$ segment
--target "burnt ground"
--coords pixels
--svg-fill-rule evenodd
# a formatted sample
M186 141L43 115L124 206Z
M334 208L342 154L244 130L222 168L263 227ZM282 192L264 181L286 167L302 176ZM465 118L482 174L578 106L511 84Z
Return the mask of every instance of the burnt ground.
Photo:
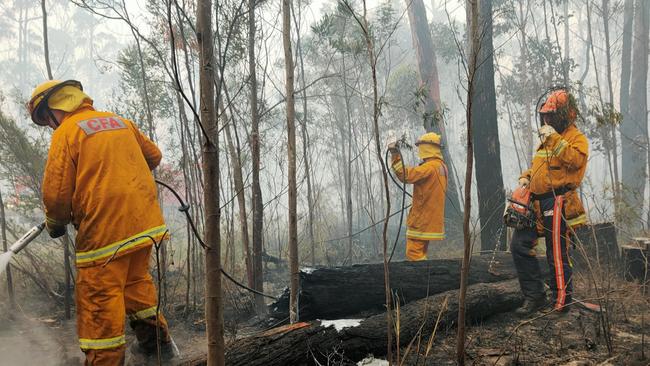
M610 324L612 352L608 352L607 342L599 314L576 306L567 314L561 316L538 313L528 318L522 319L515 317L513 313L503 313L468 327L467 365L650 365L650 305L650 295L643 295L639 285L610 279L607 285L607 295L601 295L608 304L605 320ZM23 301L24 305L12 311L0 300L0 365L35 365L42 366L81 365L84 355L79 351L74 320L65 321L61 312L51 312L52 306ZM456 327L438 329L428 353L426 344L432 331L424 329L422 338L413 340L413 347L400 349L401 365L455 365ZM173 336L183 354L195 354L205 349L205 332L201 312L196 312L186 317L172 312L168 315ZM227 343L260 330L244 326L247 322L230 320L226 322ZM594 299L598 297L583 278L577 278L576 296L582 299ZM127 341L133 341L133 334L127 330ZM645 342L644 359L642 357L642 346Z
M513 313L503 313L487 319L481 324L475 324L467 329L467 365L570 365L574 366L589 365L650 365L650 296L642 294L640 286L622 281L611 283L609 294L605 300L608 304L607 310L602 319L599 313L587 310L579 305L574 305L567 314L539 312L520 319ZM456 365L456 327L441 330L435 338L427 357L427 339L420 340L419 352L414 351L419 348L413 345L412 350L401 349L402 365ZM587 288L583 280L578 282L576 293L577 297L583 299L596 299L589 291L581 290ZM603 320L609 323L608 331L611 335L611 352L608 351L606 337L602 324ZM598 300L590 300L596 304Z

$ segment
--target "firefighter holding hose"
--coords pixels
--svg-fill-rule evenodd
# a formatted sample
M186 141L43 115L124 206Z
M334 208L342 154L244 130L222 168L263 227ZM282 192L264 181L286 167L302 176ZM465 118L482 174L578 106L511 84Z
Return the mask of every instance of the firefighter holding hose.
M153 241L159 242L165 238L168 232L158 203L156 187L151 170L157 167L162 157L160 150L153 142L140 132L134 123L113 113L96 111L93 107L93 100L84 92L80 82L74 80L45 82L36 87L27 106L32 121L39 126L50 126L54 131L52 137L43 179L42 192L46 218L46 227L52 239L64 235L67 223L72 223L77 231L76 240L76 260L77 274L75 292L77 315L77 325L80 347L86 356L85 365L124 365L126 344L124 320L127 316L139 343L130 350L131 364L146 364L148 359L156 358L159 348L164 359L174 358L174 348L165 319L158 309L156 289L149 271L149 264Z
M441 150L441 136L435 133L428 133L421 136L415 144L418 149L418 156L423 161L419 166L411 167L405 167L400 153L394 142L388 146L392 156L392 167L397 178L404 183L413 184L413 203L407 219L406 246L406 256L409 261L426 260L429 241L439 241L445 239L444 220L445 196L447 185L447 168L444 162Z
M538 237L545 237L546 254L551 276L549 283L552 294L552 308L559 312L566 312L572 300L572 268L569 253L571 238L576 227L586 223L586 215L577 191L585 174L589 151L587 138L576 127L575 122L578 112L575 99L566 89L553 89L538 109L541 125L539 132L540 143L535 152L531 167L519 177L519 186L515 194L518 200L529 199L534 216L529 225L508 225L516 227L511 242L511 250L521 289L525 298L523 306L516 311L520 315L527 315L550 305L546 298L541 272L536 257L534 248ZM529 202L517 202L525 206Z

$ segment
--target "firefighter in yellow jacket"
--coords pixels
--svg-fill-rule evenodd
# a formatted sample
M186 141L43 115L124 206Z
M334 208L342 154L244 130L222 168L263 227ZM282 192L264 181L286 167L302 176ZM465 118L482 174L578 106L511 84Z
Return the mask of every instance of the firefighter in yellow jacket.
M441 149L441 137L435 133L427 133L420 137L416 143L419 158L424 161L417 167L405 167L394 144L389 145L389 150L392 155L392 167L398 179L409 184L413 184L413 203L407 219L407 231L406 256L409 261L427 260L428 241L437 241L445 239L444 222L445 196L447 185L447 168L443 160Z
M588 141L574 124L578 113L574 97L567 90L559 89L551 92L538 111L543 122L539 130L540 142L533 159L531 168L524 172L519 179L520 186L529 187L537 219L537 227L518 230L514 232L511 244L511 249L521 288L525 298L525 303L518 313L522 315L531 313L547 305L541 273L535 255L534 247L538 237L545 237L547 259L551 276L549 283L551 288L553 308L561 312L569 309L565 306L572 301L572 272L569 251L572 229L587 222L585 212L577 192L586 171L588 156Z
M134 123L113 113L96 111L91 98L83 92L81 83L73 80L46 82L35 88L27 106L34 124L54 128L43 180L42 190L47 230L53 238L64 235L69 222L76 228L76 259L77 275L75 292L77 315L77 324L80 347L86 355L86 365L122 365L125 361L125 315L129 319L139 344L131 349L140 357L156 354L158 341L166 358L173 358L173 345L167 329L167 322L158 310L156 290L149 271L149 262L153 241L160 242L168 233L157 199L157 192L151 170L157 167L162 157L159 148L138 130Z

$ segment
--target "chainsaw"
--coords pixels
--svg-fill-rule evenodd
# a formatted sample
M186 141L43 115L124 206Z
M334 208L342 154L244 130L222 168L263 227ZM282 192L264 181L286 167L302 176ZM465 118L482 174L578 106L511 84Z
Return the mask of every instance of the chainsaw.
M523 229L531 229L536 227L536 216L533 207L533 203L531 199L531 194L528 188L523 186L521 186L514 190L510 198L507 199L506 208L504 214L504 222L506 226L511 227L518 230Z

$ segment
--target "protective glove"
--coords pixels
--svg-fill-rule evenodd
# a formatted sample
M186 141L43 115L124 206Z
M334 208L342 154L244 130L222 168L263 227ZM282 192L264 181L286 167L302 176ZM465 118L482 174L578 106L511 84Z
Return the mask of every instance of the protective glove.
M392 154L394 154L398 152L399 150L396 145L396 142L393 142L388 145L388 151Z
M51 238L54 238L52 239L58 238L62 236L66 233L66 227L64 226L50 224L46 223L46 228Z
M530 183L529 179L524 177L521 177L518 182L520 187L528 187Z
M538 132L541 140L544 142L548 139L548 137L555 133L557 133L555 129L551 126L547 124L546 124L542 126L541 127Z

